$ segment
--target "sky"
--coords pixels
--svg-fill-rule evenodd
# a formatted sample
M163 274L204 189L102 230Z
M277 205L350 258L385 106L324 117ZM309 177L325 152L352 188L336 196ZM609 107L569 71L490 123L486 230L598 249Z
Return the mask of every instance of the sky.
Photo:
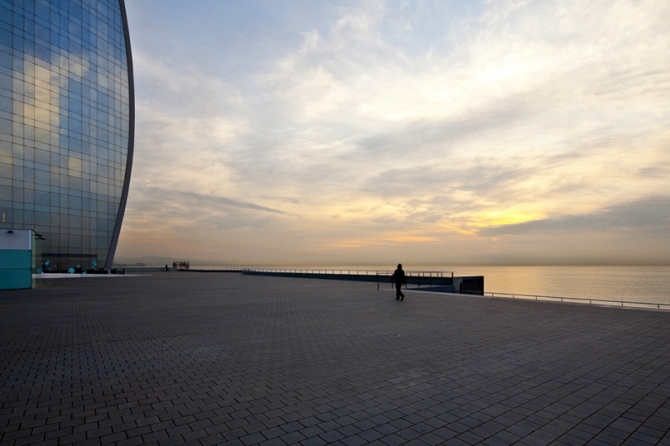
M392 1L126 0L133 55L136 105L136 139L129 198L116 256L120 259L152 255L215 261L225 265L445 265L530 265L537 264L670 265L670 26L670 2L637 0Z

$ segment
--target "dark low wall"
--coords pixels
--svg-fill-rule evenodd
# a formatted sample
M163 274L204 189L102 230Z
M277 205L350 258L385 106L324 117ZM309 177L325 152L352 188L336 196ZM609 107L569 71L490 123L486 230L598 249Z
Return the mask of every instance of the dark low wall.
M459 277L454 279L454 285L458 293L463 294L484 295L484 276L472 276L468 277Z
M315 279L342 280L347 280L371 282L377 282L379 279L382 283L387 282L390 282L390 278L383 276L379 277L375 275L342 274L324 273L310 273L288 272L272 272L250 271L242 271L242 274L249 275L275 276L280 277L310 278Z
M407 280L407 286L415 286L420 289L435 291L468 294L479 295L483 295L484 291L484 276L456 277L438 277L416 276L408 275ZM391 282L391 278L389 274L378 275L369 275L329 273L285 272L257 271L250 270L246 271L242 271L242 274L284 277L305 278L335 280L346 280L370 282L377 282L381 285L387 284L390 286Z
M413 290L420 291L434 292L451 293L456 293L456 288L453 286L421 286L423 287L412 288Z

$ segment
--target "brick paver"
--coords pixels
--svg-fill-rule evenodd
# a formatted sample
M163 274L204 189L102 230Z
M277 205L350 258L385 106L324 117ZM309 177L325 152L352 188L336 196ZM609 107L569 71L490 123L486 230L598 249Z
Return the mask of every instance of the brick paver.
M388 284L382 292L370 283L216 274L171 272L149 276L42 280L38 289L0 292L0 444L209 444L321 445L335 442L346 445L443 444L670 444L670 313L407 292L405 302L396 301Z

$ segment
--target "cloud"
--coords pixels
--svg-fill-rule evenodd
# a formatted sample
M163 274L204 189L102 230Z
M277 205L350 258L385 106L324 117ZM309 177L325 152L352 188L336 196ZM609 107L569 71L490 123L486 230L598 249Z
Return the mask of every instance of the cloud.
M647 197L637 200L599 209L589 213L570 215L496 227L483 228L478 233L484 236L493 237L507 235L525 235L537 233L562 233L595 232L646 231L660 229L667 234L670 229L670 197Z
M233 207L253 210L273 213L284 214L284 212L274 209L243 201L231 199L226 197L208 195L191 192L176 192L177 196L174 198L179 198L179 194L186 201L196 204L200 207L205 206L216 206Z
M123 249L129 255L137 256L147 249L151 249L154 253L164 255L175 255L179 254L192 256L194 246L206 257L215 258L228 244L222 235L248 230L261 231L271 228L282 218L295 218L286 215L282 210L262 206L244 200L195 192L150 187L141 191L140 195L131 196L127 210L124 225L125 236L120 240L128 244Z
M347 173L355 160L366 161L367 172L354 168L359 175L368 177L397 163L417 164L428 157L449 162L449 156L470 149L521 152L545 150L554 158L571 145L602 141L617 137L622 124L648 126L648 117L639 115L639 109L649 107L649 100L667 110L663 96L639 95L636 83L645 79L657 87L657 93L667 88L660 78L649 77L648 70L640 70L642 64L622 64L622 59L633 55L659 65L657 54L638 47L636 41L618 34L631 23L624 7L607 9L605 21L609 26L591 30L579 17L603 16L599 8L572 9L544 3L532 8L500 8L477 20L465 36L455 33L460 45L452 53L409 54L386 43L379 31L385 16L377 9L373 13L365 9L349 11L327 34L309 33L299 51L280 58L275 68L267 77L259 76L259 83L275 100L271 105L292 119L290 144L276 146L273 150L289 150L295 154L309 153L320 160L332 158L329 152L334 146L345 162L327 163L334 172ZM330 143L328 148L309 143L309 137L299 140L294 138L322 129ZM534 26L538 14L562 25L557 29ZM603 81L608 83L609 98L601 94ZM620 50L611 52L608 40ZM667 41L667 33L654 39ZM621 109L622 98L629 102ZM633 32L642 26L635 22ZM648 26L649 16L641 21Z
M248 254L263 257L269 242L286 241L285 252L321 252L326 258L334 247L383 246L387 240L407 240L405 246L424 252L429 244L446 249L456 238L487 253L488 237L516 234L566 234L581 227L612 231L661 224L663 214L654 213L651 198L670 188L670 105L669 4L655 1L529 2L368 2L346 1L320 3L307 11L292 1L273 4L206 2L193 9L148 2L129 2L134 45L137 97L136 153L124 237L144 228L179 227L184 249L200 250L199 226L206 226L226 244L233 235ZM547 244L548 256L560 250L560 243ZM633 217L634 203L643 208L638 221Z
M644 168L640 168L637 173L639 177L646 178L654 178L665 179L670 178L670 169L663 168L659 167L646 167Z

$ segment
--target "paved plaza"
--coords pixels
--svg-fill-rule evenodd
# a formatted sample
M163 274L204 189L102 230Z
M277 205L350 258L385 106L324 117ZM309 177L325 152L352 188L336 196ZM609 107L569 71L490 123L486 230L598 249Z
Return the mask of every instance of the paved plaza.
M225 273L164 272L154 275L40 280L38 289L0 292L0 444L108 444L363 445L507 444L546 445L670 444L670 312L623 309L412 292L400 303L387 283L378 291L375 283L253 276Z

